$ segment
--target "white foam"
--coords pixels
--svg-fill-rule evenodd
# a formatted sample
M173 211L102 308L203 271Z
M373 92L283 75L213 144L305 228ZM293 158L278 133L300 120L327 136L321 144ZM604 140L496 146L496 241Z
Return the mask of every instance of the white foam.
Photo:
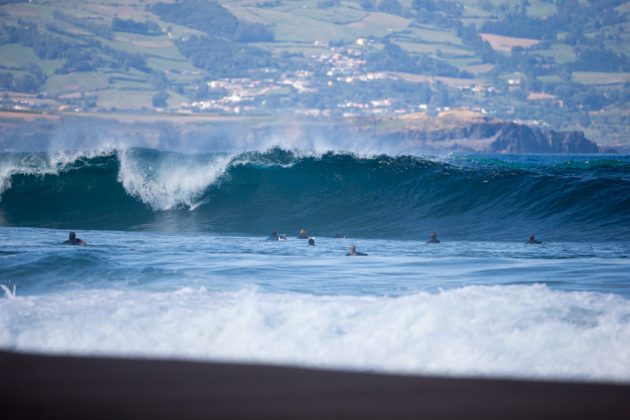
M225 171L231 161L231 157L226 155L207 155L206 161L201 161L192 156L165 154L161 155L159 160L149 162L142 159L136 159L133 151L123 151L118 154L120 163L119 180L130 195L135 196L156 210L167 210L184 205L192 210L203 203L197 200L207 188L215 182Z
M111 155L121 149L116 144L110 144L104 143L93 149L77 150L70 150L66 151L62 150L49 151L46 156L48 163L48 167L53 168L58 171L63 169L79 160L85 159L87 160L103 156Z
M17 156L11 155L5 155L3 160L0 163L0 195L11 187L11 177L16 174L28 174L39 175L54 174L58 173L58 168L52 166L50 162L41 155L31 154L22 157L18 159Z
M85 290L38 296L19 296L12 299L0 299L0 343L2 347L20 350L90 354L133 355L276 363L414 373L503 376L630 381L630 303L619 296L595 293L554 291L542 286L471 286L433 294L421 293L396 298L382 297L321 296L298 294L271 294L250 290L228 293L186 288L171 292Z
M296 158L319 158L328 153L349 153L358 158L370 158L385 153L394 156L399 154L398 146L387 143L378 143L367 138L362 141L347 138L333 139L325 137L276 136L271 135L253 139L244 144L239 144L231 154L218 155L191 155L161 152L156 160L148 161L127 146L120 140L101 140L89 148L74 150L51 150L47 152L24 155L6 155L0 163L0 196L11 187L11 177L16 174L26 174L39 176L56 175L77 161L83 159L91 159L116 153L120 163L118 179L129 194L138 198L156 210L169 210L179 206L184 206L193 209L203 203L198 200L204 191L221 177L230 165L247 164L251 157L240 153L247 151L264 153L275 147L292 152ZM273 164L286 167L292 166L295 162L284 164ZM204 156L206 161L200 160L199 156ZM433 155L432 160L439 159ZM57 143L64 144L59 139Z
M196 200L207 187L214 183L225 171L231 160L231 155L203 155L208 158L203 162L191 155L161 153L157 160L145 161L141 156L137 159L134 150L129 150L114 143L103 143L93 149L66 151L52 151L45 153L36 153L24 155L8 155L0 164L0 195L11 187L11 177L16 174L24 174L40 176L49 175L57 175L69 166L82 159L87 160L116 153L120 162L118 178L128 193L139 198L156 210L168 210L181 205L194 209L202 203Z
M14 154L6 154L0 162L0 196L11 187L11 177L17 174L36 175L34 176L56 175L78 160L83 159L90 159L111 154L116 150L113 146L104 144L101 146L91 150L61 151L54 151L46 153Z
M4 164L0 166L0 201L3 193L11 187L11 177L15 172L15 168L11 165L3 162Z
M371 158L384 154L392 156L397 156L405 154L415 154L419 156L425 156L425 153L421 153L401 146L394 142L377 141L370 138L341 137L333 139L329 137L323 136L306 137L270 135L265 137L259 138L247 145L243 150L248 150L260 152L265 152L273 148L278 148L285 150L292 151L296 157L320 157L327 153L346 154L350 154L359 158Z
M2 284L0 284L0 288L4 293L7 299L13 299L17 296L16 291L16 285L14 284L12 290L7 287L6 285Z

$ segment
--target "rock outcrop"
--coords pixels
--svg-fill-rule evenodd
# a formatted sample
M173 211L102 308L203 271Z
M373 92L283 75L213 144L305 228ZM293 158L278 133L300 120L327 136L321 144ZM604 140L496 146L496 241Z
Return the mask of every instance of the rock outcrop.
M494 140L490 145L488 152L497 153L598 153L598 147L595 143L585 138L584 133L576 131L568 132L558 132L551 130L544 130L538 127L532 127L511 123L501 127Z
M453 150L486 153L598 153L599 149L597 144L587 139L582 132L577 131L565 132L559 132L544 128L511 122L491 120L482 122L473 122L459 127L430 129L405 128L388 132L386 136L393 140L403 141L428 150Z
M384 141L400 145L399 150L411 152L416 151L454 151L484 153L596 153L600 151L597 144L585 138L582 132L558 132L538 126L514 123L490 118L469 112L452 112L433 117L424 114L413 114L395 118L372 118L360 120L271 120L261 123L227 117L222 119L196 123L187 123L184 116L180 124L159 120L157 116L147 122L133 124L87 116L82 117L62 116L53 121L43 118L33 120L0 120L0 150L28 151L47 150L61 147L74 150L101 144L103 140L119 139L126 147L145 147L166 150L239 151L267 143L270 138L285 139L287 144L309 144L311 140L323 139L343 139L349 145L370 140L378 142ZM602 152L612 152L608 148Z

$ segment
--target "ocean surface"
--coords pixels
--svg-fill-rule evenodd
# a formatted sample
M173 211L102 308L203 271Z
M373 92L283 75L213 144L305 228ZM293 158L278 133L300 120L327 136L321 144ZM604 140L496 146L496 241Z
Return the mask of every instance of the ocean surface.
M50 353L138 356L266 363L398 373L585 380L630 382L630 156L525 156L417 155L299 151L279 147L243 153L180 153L141 149L102 148L88 151L25 153L0 151L0 348ZM88 246L62 245L72 229ZM302 227L315 239L315 247L296 237ZM266 241L273 228L287 236L287 241ZM345 257L350 244L369 256ZM525 244L530 233L545 242L541 245ZM432 231L437 232L441 244L425 243Z

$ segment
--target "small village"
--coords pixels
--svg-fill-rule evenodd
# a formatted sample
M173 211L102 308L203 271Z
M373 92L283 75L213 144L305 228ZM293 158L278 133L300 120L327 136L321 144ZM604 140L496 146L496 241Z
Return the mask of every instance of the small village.
M229 93L221 98L184 102L166 111L181 113L204 112L219 112L229 114L256 113L265 112L267 103L264 98L268 95L288 89L297 95L316 92L321 89L332 88L338 84L368 83L387 79L395 81L405 80L405 75L392 72L366 70L366 62L362 57L364 50L352 47L348 48L330 47L330 53L311 56L312 61L325 68L323 84L322 77L309 70L300 70L284 73L277 79L230 78L214 80L207 83L209 89L225 91ZM449 110L449 106L433 106L427 103L419 103L414 106L403 107L393 98L383 97L364 101L349 99L339 101L334 109L326 109L298 107L291 111L295 114L315 117L337 115L343 117L378 115L396 115L420 112L438 112ZM471 80L469 84L455 84L452 89L468 92L473 95L493 94L494 86L483 85ZM484 114L492 114L493 111L480 106L474 106L466 109ZM359 38L355 43L360 47L366 45L369 41ZM510 80L510 85L518 85L520 80ZM427 82L435 78L426 77Z
M125 108L122 104L119 111L131 111L186 114L199 113L215 113L225 115L270 113L276 110L275 106L268 106L268 98L278 94L291 94L297 96L316 93L323 94L322 89L332 89L337 85L375 82L384 80L399 81L407 80L410 75L393 72L367 70L364 56L367 40L359 38L356 42L356 47L329 47L329 53L313 55L309 58L322 72L318 74L311 70L302 69L283 72L280 77L273 77L269 69L270 78L256 77L220 78L205 82L209 91L225 93L215 98L181 101L177 103L134 110ZM450 106L437 106L427 103L403 106L392 97L381 97L363 101L347 98L340 99L333 108L320 108L301 106L294 107L291 111L294 115L314 117L341 117L402 115L420 112L437 113L450 110ZM73 95L48 97L45 92L38 94L3 94L0 98L0 108L20 112L100 112L96 104L76 101L95 92L78 92ZM450 88L475 96L493 94L495 87L470 80L469 84L456 83ZM481 106L459 107L490 116L494 111ZM432 78L427 76L421 79L429 83L433 83L441 78ZM520 80L510 79L509 86L519 86Z

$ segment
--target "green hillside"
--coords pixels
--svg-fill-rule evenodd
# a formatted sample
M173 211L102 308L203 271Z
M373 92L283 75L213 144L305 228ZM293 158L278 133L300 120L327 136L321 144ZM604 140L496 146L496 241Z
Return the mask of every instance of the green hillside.
M630 119L630 1L598 0L526 0L518 2L495 0L366 0L346 1L332 0L206 1L103 0L13 1L0 1L0 106L5 110L100 113L179 113L258 116L279 113L314 118L381 117L422 112L432 115L451 108L461 108L500 118L522 120L559 130L578 129L600 144L627 144Z

